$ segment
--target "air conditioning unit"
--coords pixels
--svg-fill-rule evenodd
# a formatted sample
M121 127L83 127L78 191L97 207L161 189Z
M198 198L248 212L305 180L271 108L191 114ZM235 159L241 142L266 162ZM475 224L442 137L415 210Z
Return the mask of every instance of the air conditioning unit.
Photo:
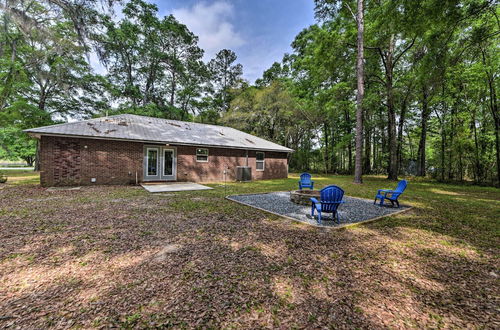
M247 166L237 166L236 169L236 180L245 182L246 181L250 181L252 180L251 167Z

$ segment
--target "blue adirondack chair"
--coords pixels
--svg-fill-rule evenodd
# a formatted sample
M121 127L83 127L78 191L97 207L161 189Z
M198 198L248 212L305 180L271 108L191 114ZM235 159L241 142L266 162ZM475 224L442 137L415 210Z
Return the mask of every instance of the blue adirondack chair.
M403 193L407 186L407 181L405 180L401 180L398 184L395 190L382 189L378 190L377 194L374 201L374 205L375 203L376 205L377 199L380 199L380 206L384 206L384 200L386 199L390 201L393 207L394 207L394 203L396 203L398 208L400 207L398 199L401 194Z
M318 212L318 222L321 224L322 213L332 213L333 218L336 218L338 223L340 224L340 219L339 215L337 211L339 205L346 202L342 200L344 192L339 186L331 185L324 188L320 192L320 202L315 198L311 198L312 206L311 211L311 215L314 219L315 210Z
M299 186L299 190L301 190L304 188L310 188L312 191L314 188L314 181L311 180L311 174L307 173L303 173L300 175Z

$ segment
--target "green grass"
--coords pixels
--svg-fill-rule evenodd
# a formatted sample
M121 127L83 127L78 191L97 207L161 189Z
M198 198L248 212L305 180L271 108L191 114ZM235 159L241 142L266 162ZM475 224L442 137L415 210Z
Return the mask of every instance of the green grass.
M375 221L339 230L329 230L292 222L225 199L227 195L293 190L297 188L298 174L290 174L288 179L258 181L246 183L208 184L213 190L152 194L139 187L123 186L96 186L74 191L48 191L39 188L37 173L13 170L12 182L0 189L0 227L3 233L0 254L0 277L7 299L0 301L0 308L6 315L22 313L15 321L20 328L53 325L80 309L77 326L131 327L158 326L234 328L397 327L438 328L488 327L496 310L492 297L497 296L500 225L500 190L496 188L439 183L431 180L408 178L409 184L400 202L413 206L412 210ZM339 185L350 196L372 199L378 188L394 188L396 184L380 176L365 176L363 185L353 184L350 176L314 175L316 189L331 184ZM64 313L51 312L46 323L31 319L27 322L31 308L52 310L65 309ZM178 245L178 251L161 254L164 246ZM16 308L19 298L29 307L21 311ZM57 301L63 298L69 301L61 308ZM93 312L98 301L100 312Z
M385 221L380 225L394 227L406 225L423 228L473 241L480 246L489 246L497 240L500 234L500 227L498 219L500 218L500 189L493 187L483 187L471 185L461 185L442 183L432 180L424 180L420 178L405 177L409 182L408 188L401 198L401 202L417 208L419 213L424 212L426 218L425 223L408 223L409 216L403 216L393 217L390 222ZM271 192L276 191L287 191L297 189L298 175L291 173L288 179L278 180L266 180L243 183L230 182L225 185L223 183L209 184L215 190L187 192L178 193L172 206L183 213L192 210L224 213L230 215L238 212L241 207L230 201L224 201L213 204L213 198L221 198L227 195ZM364 184L354 184L352 176L324 175L314 175L316 190L331 184L339 185L348 196L372 199L377 189L388 188L395 188L396 182L390 181L382 176L364 176ZM206 197L206 200L192 201L196 197Z
M36 172L32 170L0 170L0 172L8 178L7 184L10 185L35 184L39 184L40 180L39 172Z

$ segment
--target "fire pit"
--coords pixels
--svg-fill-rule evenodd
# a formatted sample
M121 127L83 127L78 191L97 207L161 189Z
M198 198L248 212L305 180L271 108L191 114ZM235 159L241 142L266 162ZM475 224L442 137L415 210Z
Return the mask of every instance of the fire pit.
M308 190L298 190L294 191L290 191L290 200L295 203L297 204L304 205L311 205L311 203L310 198L314 197L318 199L319 199L320 195L320 191Z

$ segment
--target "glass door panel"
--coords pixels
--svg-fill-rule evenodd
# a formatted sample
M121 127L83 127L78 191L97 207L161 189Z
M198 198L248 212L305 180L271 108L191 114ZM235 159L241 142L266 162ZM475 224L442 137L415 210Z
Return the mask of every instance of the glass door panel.
M147 175L150 176L157 176L158 174L158 149L152 149L148 148L147 159Z
M173 171L174 169L174 150L172 149L164 149L164 158L163 175L166 176L171 176L175 173Z
M176 181L176 149L171 147L152 146L144 146L143 176L144 181Z

